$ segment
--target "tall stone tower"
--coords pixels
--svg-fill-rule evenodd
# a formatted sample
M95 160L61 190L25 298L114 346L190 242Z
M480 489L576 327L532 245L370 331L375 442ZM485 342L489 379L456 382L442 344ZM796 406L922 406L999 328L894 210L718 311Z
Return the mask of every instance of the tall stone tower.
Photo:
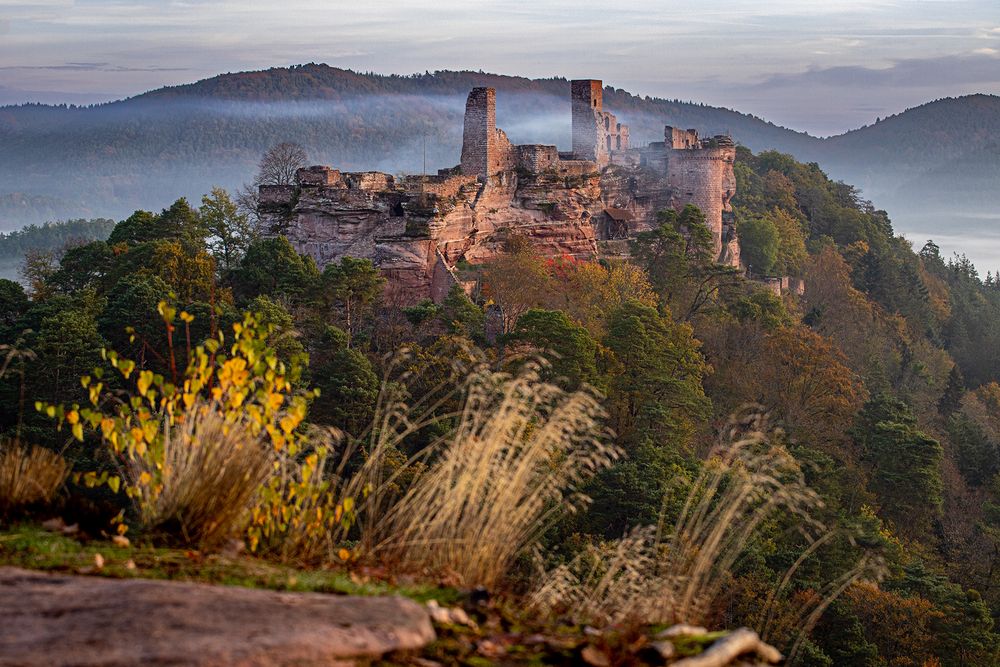
M572 136L572 151L576 159L596 161L600 162L602 157L606 157L606 149L599 126L600 115L603 110L603 91L602 80L572 80L571 85Z
M468 96L464 118L463 143L461 157L461 169L463 174L476 176L482 179L489 178L491 171L491 163L495 161L497 131L495 105L496 92L494 88L484 87L477 87L472 89Z

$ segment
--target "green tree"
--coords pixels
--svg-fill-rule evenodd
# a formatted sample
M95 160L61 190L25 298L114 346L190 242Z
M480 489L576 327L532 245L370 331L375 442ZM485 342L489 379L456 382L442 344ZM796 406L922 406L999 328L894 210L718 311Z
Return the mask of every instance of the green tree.
M181 241L191 252L203 247L208 231L197 210L192 207L185 198L180 198L159 214L140 210L133 213L130 217L116 225L108 239L108 243L113 246L118 244L135 245L157 240L166 240Z
M594 500L586 522L587 529L612 537L619 537L628 526L656 522L670 482L684 473L683 469L697 422L708 415L711 405L703 390L702 381L709 370L689 325L672 321L669 315L635 301L628 301L608 315L608 330L603 342L610 353L604 361L607 376L609 424L627 455L625 459L598 476L587 490Z
M597 368L598 346L585 328L572 322L564 312L539 309L531 309L520 317L514 330L507 339L527 343L538 349L551 365L547 375L571 390L578 388L582 382L596 386L600 385Z
M350 348L362 325L381 295L385 284L385 280L370 260L345 256L337 263L328 264L323 272L321 280L323 298L325 305L336 313L347 334L347 346Z
M107 288L107 279L114 269L116 257L110 245L102 241L96 241L68 249L61 259L57 270L53 273L48 282L61 293L70 294L86 289L102 291Z
M259 295L265 295L275 299L299 302L311 296L319 284L320 275L315 263L310 257L298 254L285 236L270 238L262 238L251 242L237 269L233 272L232 279L235 294L244 300L249 300Z
M947 385L938 403L938 410L941 415L946 418L951 416L961 408L962 399L965 393L965 382L959 367L956 363L949 373Z
M697 207L688 204L680 214L672 210L661 211L658 215L658 228L638 234L630 246L633 259L647 273L650 284L660 298L681 321L689 321L726 298L742 282L738 269L715 263L712 233L704 222L704 216Z
M742 260L753 275L771 275L777 262L780 243L780 238L777 226L768 217L756 217L741 221L738 230Z
M0 279L0 333L5 341L11 328L31 306L23 287L19 283L6 279Z
M470 300L461 285L455 284L450 289L441 306L440 318L449 332L481 343L484 339L484 329L485 315L482 309Z
M118 223L111 232L107 241L109 245L116 245L121 244L134 245L154 239L158 216L152 212L141 210L137 210L126 219Z
M227 272L235 268L251 243L256 237L249 218L238 210L237 204L233 202L226 190L217 187L212 189L211 194L202 197L202 205L199 212L207 233L209 250L218 260L222 271Z
M943 486L940 467L943 457L942 447L937 441L918 430L916 420L905 403L885 394L878 394L863 407L851 434L860 447L863 459L871 471L871 489L880 498L883 515L894 521L900 530L921 535L929 531L932 522L941 515Z
M288 368L304 368L308 366L308 356L301 341L292 316L283 306L265 295L261 295L249 302L245 309L254 314L261 326L272 328L267 340L280 360L284 362Z
M363 354L348 347L348 338L346 332L330 325L325 331L313 356L315 362L312 371L312 382L320 391L319 396L315 398L310 410L310 417L318 423L337 427L356 437L369 425L373 416L380 389L380 382L369 361Z
M162 355L166 349L165 329L162 320L156 316L158 304L169 296L170 288L159 276L133 273L127 275L117 282L107 295L107 305L97 319L100 334L108 341L111 348L136 360L142 368L146 368L156 354ZM136 335L134 342L128 331L130 327ZM165 367L157 367L161 373Z
M991 441L981 426L964 414L958 412L948 422L948 436L953 446L959 470L970 485L981 486L988 483L1000 469L997 444Z

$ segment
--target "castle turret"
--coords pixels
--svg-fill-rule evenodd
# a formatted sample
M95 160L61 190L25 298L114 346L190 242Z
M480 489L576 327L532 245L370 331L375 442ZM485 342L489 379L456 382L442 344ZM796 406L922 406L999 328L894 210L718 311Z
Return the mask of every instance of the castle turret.
M696 130L681 131L667 126L665 130L665 141L667 157L667 180L674 192L675 207L680 208L688 204L696 205L705 216L706 224L712 232L716 254L723 263L738 264L738 252L729 247L735 240L735 234L732 228L732 213L731 200L735 193L734 165L736 153L735 143L727 136L719 136L706 140L699 140Z

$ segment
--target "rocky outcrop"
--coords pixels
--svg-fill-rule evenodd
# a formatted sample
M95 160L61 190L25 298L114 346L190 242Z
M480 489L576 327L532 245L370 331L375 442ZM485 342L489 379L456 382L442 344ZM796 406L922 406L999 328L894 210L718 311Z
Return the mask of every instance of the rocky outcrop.
M0 568L0 665L18 665L22 667L180 665L262 667L347 665L381 656L387 652L420 648L436 638L428 614L419 604L400 597L361 597L267 591L234 587L146 580L54 575L12 568Z

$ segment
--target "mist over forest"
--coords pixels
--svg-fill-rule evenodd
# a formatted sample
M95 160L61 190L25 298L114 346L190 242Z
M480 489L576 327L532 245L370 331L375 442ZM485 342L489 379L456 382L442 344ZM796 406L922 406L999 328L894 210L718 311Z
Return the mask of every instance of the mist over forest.
M560 78L538 80L473 72L437 72L405 77L364 74L314 64L256 72L226 74L183 86L163 88L122 101L88 107L21 105L0 108L0 231L56 219L87 217L124 218L137 208L159 210L182 195L195 202L214 185L232 190L251 179L261 153L276 143L293 140L306 148L310 162L351 170L417 173L453 166L459 159L465 96L472 86L489 85L498 89L497 121L515 143L550 143L569 149L568 80ZM980 95L934 102L839 136L820 139L735 111L688 102L638 97L623 90L605 88L605 107L629 125L634 145L661 140L663 125L697 128L703 135L727 134L754 151L775 149L807 162L816 161L831 177L859 187L862 196L888 211L898 230L919 244L933 231L945 252L964 251L984 270L1000 264L1000 236L991 233L1000 197L1000 168L997 164L1000 97Z

